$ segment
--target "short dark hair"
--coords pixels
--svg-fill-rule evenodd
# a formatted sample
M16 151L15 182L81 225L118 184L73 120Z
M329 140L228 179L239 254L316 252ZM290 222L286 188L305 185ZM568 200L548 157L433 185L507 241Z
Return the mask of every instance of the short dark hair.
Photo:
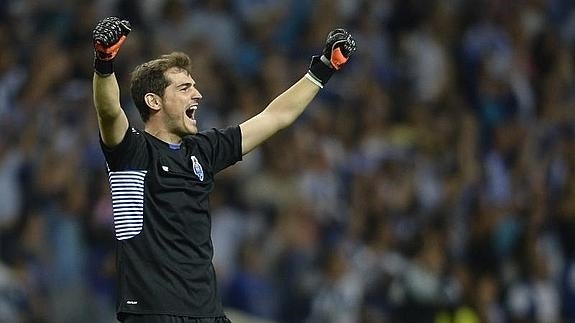
M136 67L133 71L131 75L130 89L132 98L138 110L143 121L147 122L150 116L150 109L145 102L144 97L147 93L154 93L163 97L166 87L171 84L164 74L169 68L178 68L184 70L191 75L191 60L189 56L181 52L172 52L172 53L160 56L159 58L146 62Z

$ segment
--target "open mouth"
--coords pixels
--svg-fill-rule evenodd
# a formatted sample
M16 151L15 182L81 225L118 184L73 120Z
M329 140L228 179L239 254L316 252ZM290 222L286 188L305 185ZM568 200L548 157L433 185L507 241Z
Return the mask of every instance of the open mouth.
M185 112L188 118L195 120L195 112L197 109L197 105L193 105L188 107Z

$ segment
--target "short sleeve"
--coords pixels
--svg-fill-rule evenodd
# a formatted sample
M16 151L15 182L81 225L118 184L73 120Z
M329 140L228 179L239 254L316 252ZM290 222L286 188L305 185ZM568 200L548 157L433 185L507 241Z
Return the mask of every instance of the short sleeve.
M147 148L146 150L146 141L142 132L132 127L129 127L121 142L116 146L112 148L107 147L102 141L100 136L100 144L108 166L110 171L133 170L140 170L148 168L149 160L149 153Z
M214 174L234 164L242 159L241 148L241 133L239 125L222 129L217 129L213 128L209 130L201 132L195 137L199 139L199 143L208 158L214 172Z

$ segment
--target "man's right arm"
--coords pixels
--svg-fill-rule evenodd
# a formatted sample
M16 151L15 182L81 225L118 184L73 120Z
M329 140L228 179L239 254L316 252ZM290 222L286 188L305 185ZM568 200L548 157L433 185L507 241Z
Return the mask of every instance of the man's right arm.
M129 126L128 120L120 105L120 96L118 84L114 74L104 76L94 73L93 80L93 97L94 103L97 113L99 130L102 141L107 147L112 148L119 144L122 140Z
M113 61L130 30L129 22L113 17L109 17L99 22L94 29L93 34L93 42L95 54L93 84L93 99L98 118L98 124L102 141L107 147L111 148L117 146L122 140L129 126L128 120L120 104L120 93L118 83L113 71Z

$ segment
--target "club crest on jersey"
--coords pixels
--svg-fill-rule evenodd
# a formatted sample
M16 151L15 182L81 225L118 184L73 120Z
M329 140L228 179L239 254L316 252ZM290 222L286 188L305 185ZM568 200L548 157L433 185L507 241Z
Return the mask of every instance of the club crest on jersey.
M193 171L196 176L201 180L199 181L203 181L204 177L204 174L203 169L197 158L195 156L191 156L191 159L193 163Z

